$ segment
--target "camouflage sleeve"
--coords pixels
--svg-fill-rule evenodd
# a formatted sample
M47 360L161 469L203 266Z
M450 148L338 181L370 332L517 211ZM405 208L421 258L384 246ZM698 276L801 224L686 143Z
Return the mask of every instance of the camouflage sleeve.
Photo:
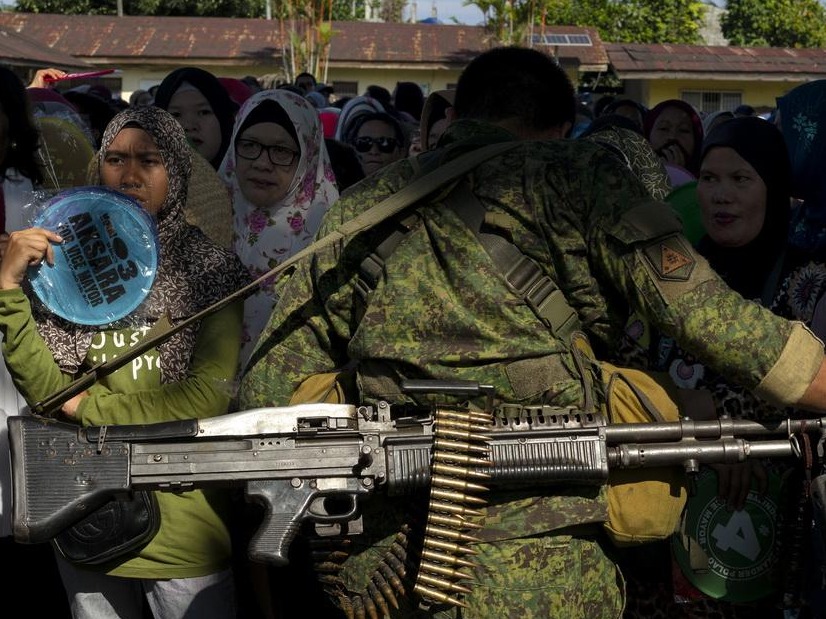
M240 382L238 401L242 408L286 405L296 388L310 375L342 369L347 364L353 315L354 287L369 240L362 234L338 242L315 253L312 257L300 261L286 283L281 285L279 300L260 338ZM408 164L396 166L379 177L368 179L340 198L328 211L315 239L322 238L363 211L395 192L411 172Z
M259 341L240 382L238 399L241 409L271 406L285 406L301 381L309 375L337 368L337 360L331 357L331 343L327 323L323 311L314 294L309 271L309 259L300 262L282 289L281 296Z
M662 331L671 336L685 349L719 373L728 377L778 406L785 406L797 402L814 377L823 358L823 344L802 324L782 319L758 304L746 300L727 286L681 234L681 224L667 205L657 202L637 204L614 217L597 214L590 229L589 250L594 265L624 298Z

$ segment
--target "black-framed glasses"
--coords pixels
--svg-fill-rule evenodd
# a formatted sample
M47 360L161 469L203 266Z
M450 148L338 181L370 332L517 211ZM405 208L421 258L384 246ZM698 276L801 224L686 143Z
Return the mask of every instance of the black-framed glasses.
M247 160L256 160L261 156L262 152L266 150L269 160L273 165L284 166L290 166L299 154L298 152L280 145L265 145L255 140L243 139L237 139L235 146L236 155Z
M374 138L366 136L356 138L354 145L357 151L363 153L369 152L374 144L376 144L380 152L387 154L394 152L399 147L399 143L397 139L392 137L384 137Z

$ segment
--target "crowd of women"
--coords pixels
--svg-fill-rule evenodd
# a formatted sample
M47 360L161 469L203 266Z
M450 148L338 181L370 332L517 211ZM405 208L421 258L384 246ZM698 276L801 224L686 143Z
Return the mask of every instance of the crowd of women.
M198 67L181 68L169 74L153 93L139 92L95 117L37 76L28 88L10 69L0 67L0 222L0 326L5 364L0 379L3 414L23 414L28 406L69 383L79 370L117 352L116 341L139 337L164 316L181 321L257 278L311 243L327 210L347 188L395 161L435 149L452 115L453 91L436 91L426 97L417 85L400 81L393 93L373 85L360 96L329 102L330 90L304 74L294 84L268 90L253 82L220 78ZM725 111L703 117L684 101L667 100L649 109L630 99L608 99L573 129L570 139L590 140L614 153L666 209L669 203L684 219L686 236L734 290L783 316L804 322L821 338L826 337L826 193L819 167L826 143L820 120L826 116L826 80L799 87L780 98L771 119ZM232 496L214 490L158 494L162 526L149 545L100 569L77 565L47 547L21 547L10 540L10 482L5 457L0 459L0 553L18 566L5 585L16 592L33 573L39 574L40 599L27 602L52 616L183 617L286 616L282 597L269 591L266 574L239 559L246 532L238 532ZM53 261L57 232L30 226L41 204L58 190L97 184L131 196L156 221L160 248L159 272L146 299L127 318L97 328L73 324L47 311L27 284L31 266ZM159 361L137 376L123 368L62 405L62 417L86 425L141 423L219 415L233 410L234 386L252 355L278 296L278 281L265 281L254 293L182 331L150 353ZM612 356L618 364L668 372L695 419L723 416L759 419L796 413L777 410L728 382L632 314ZM662 581L631 577L628 616L681 616L704 616L712 600L677 605ZM765 488L765 465L752 463L717 468L720 497L734 509L741 509L751 488ZM726 605L720 612L758 616L753 606ZM820 591L797 591L801 605ZM235 594L248 580L258 584ZM8 449L0 432L0 451Z

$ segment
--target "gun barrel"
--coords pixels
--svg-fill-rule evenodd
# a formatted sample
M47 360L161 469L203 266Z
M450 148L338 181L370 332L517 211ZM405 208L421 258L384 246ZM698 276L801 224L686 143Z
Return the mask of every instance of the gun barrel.
M760 422L748 420L723 419L703 421L697 421L686 419L680 421L660 423L608 424L606 428L606 442L610 445L633 443L653 443L691 439L719 439L729 437L755 437L783 435L788 436L798 432L821 432L826 426L826 417L801 420L783 419Z
M750 458L790 457L797 454L790 439L783 439L751 442L737 438L714 440L687 440L676 443L624 444L608 447L609 469L617 468L621 469L678 465L690 461L700 464L729 464L742 462Z

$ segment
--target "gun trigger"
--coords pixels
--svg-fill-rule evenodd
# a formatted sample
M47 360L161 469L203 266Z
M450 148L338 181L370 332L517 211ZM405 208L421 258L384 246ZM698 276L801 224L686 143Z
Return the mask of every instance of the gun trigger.
M106 434L107 430L107 426L103 424L100 429L98 436L97 445L97 454L101 454L103 449Z

